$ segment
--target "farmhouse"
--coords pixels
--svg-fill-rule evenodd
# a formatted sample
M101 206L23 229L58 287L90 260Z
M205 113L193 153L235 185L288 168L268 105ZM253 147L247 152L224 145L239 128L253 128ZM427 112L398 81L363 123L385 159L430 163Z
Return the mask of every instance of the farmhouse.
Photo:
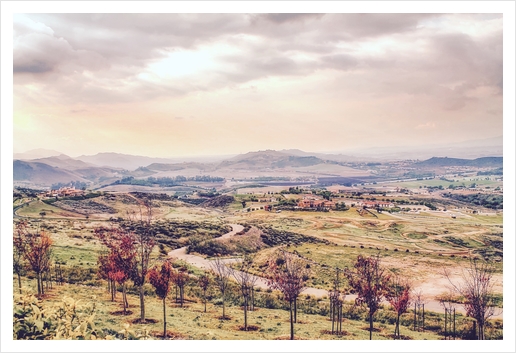
M360 201L356 204L359 206L361 206L364 208L390 208L394 207L394 204L392 202L382 201Z
M305 209L335 209L336 207L334 202L326 200L310 198L304 198L298 202L298 207Z
M59 197L76 196L80 196L84 194L84 190L76 189L74 188L76 187L61 187L60 189L56 190L52 190L44 194L45 197Z

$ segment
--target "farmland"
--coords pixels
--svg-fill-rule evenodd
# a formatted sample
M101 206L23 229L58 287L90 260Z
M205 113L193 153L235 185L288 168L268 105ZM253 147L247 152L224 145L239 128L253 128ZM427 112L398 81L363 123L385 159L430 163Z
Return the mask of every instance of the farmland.
M119 315L120 299L110 300L106 281L98 275L99 255L107 251L95 232L101 227L122 227L138 232L138 227L128 215L137 214L142 200L150 200L152 207L152 221L148 226L156 242L151 254L151 264L161 263L175 249L186 248L184 259L175 259L175 266L187 269L190 279L185 289L185 304L181 307L173 290L167 298L167 320L172 339L288 339L289 330L288 311L280 293L273 290L263 281L256 284L253 310L249 314L250 331L242 331L242 303L236 283L231 282L226 301L228 319L220 319L221 297L215 286L208 289L207 312L203 311L203 297L195 279L204 274L205 268L195 267L194 257L203 258L210 262L222 257L234 269L244 256L252 256L253 262L250 272L259 278L265 277L268 262L278 249L296 255L310 269L303 292L298 300L298 313L295 335L296 339L368 339L364 308L352 305L356 296L349 284L343 283L342 291L347 294L343 312L343 327L345 334L332 336L328 319L330 304L327 292L332 289L336 269L352 269L358 256L372 257L379 256L382 265L391 275L410 278L413 291L422 293L427 306L427 329L413 331L412 310L402 316L402 335L408 339L438 340L449 334L442 330L443 311L439 303L450 287L443 270L448 269L451 281L460 281L462 270L468 266L473 258L487 261L493 265L494 292L499 299L496 314L486 329L488 339L502 338L503 238L503 213L465 204L458 206L438 194L427 196L404 192L403 188L420 186L400 182L394 191L357 187L328 193L332 199L347 204L342 210L305 210L292 206L301 198L318 197L319 191L288 192L288 187L234 189L224 202L215 202L216 194L210 202L202 203L154 193L101 191L87 199L50 201L25 195L13 198L13 207L22 205L21 200L28 202L16 210L15 224L23 220L31 230L48 232L52 239L52 269L60 271L59 285L55 282L38 302L43 308L58 304L65 296L95 304L95 333L99 338L158 337L162 323L161 302L148 282L144 287L147 304L147 317L152 319L145 325L136 323L139 311L137 287L130 281L127 288L129 315ZM394 313L387 302L375 317L374 339L392 339ZM463 339L471 337L472 321L465 316L460 304L456 304L458 315L456 336ZM394 211L387 209L364 209L359 205L364 199L388 199L401 205ZM34 272L25 269L22 279L24 291L35 292ZM230 237L220 237L231 230L230 224L241 225L242 231ZM416 205L430 201L436 210ZM192 191L190 198L195 200L197 192ZM132 327L124 333L120 333L123 327ZM456 295L454 301L460 303L462 299Z

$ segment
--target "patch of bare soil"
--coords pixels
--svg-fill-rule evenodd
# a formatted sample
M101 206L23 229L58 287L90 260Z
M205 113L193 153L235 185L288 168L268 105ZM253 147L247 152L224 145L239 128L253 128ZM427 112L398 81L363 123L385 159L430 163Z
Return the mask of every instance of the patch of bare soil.
M132 315L133 313L132 311L128 310L125 311L125 312L122 310L118 310L120 311L116 311L110 312L110 315L119 316L125 316Z
M156 323L159 321L155 319L146 318L148 319L142 320L139 318L132 320L131 323L136 324L151 324Z
M232 317L231 317L227 315L225 316L220 316L216 318L220 320L225 320L227 321L232 320Z
M187 338L182 334L174 331L168 330L167 330L165 339L168 340L183 340ZM163 336L163 331L152 331L151 330L150 335L159 339L164 339Z
M255 325L247 325L247 330L244 329L246 328L242 325L238 325L237 327L236 325L236 330L243 331L257 331L261 328L259 326Z
M273 339L275 340L290 340L290 335L286 335L288 336L280 336ZM308 339L304 338L294 335L294 340L306 340Z
M321 330L320 332L323 334L333 335L340 336L345 336L354 335L351 333L346 331L338 332L334 331L333 334L331 330Z
M391 338L391 339L408 340L412 340L412 337L403 335L398 336L400 337L393 335L395 334L382 334L379 336L386 337Z
M369 326L365 326L360 328L363 330L368 331L370 330L370 327ZM381 329L374 327L373 327L372 331L375 332L381 332Z

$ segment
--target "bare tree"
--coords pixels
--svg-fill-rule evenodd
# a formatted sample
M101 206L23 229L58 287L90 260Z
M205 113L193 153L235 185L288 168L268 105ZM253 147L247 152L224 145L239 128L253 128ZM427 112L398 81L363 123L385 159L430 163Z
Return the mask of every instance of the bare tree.
M439 304L445 309L444 331L445 341L448 337L448 333L453 330L453 336L455 336L455 332L454 328L455 324L455 310L456 306L455 299L451 288L449 291L439 296ZM452 313L453 315L453 327L452 324Z
M444 269L444 274L456 292L463 296L465 301L463 305L466 311L467 315L475 319L477 323L478 339L485 340L485 325L487 320L495 314L495 305L493 288L496 282L493 280L494 266L484 260L470 259L469 265L461 270L461 283L454 283L451 279L449 269Z
M21 275L24 268L24 259L23 255L24 249L23 235L27 225L23 222L19 222L16 227L16 231L13 234L13 269L17 276L19 291L21 295L22 292Z
M147 275L149 268L150 256L155 245L155 239L151 224L153 215L152 210L152 205L150 200L139 202L139 213L128 214L128 218L134 223L136 223L135 237L136 239L136 264L133 281L139 287L140 307L140 322L145 323L145 317L144 284L146 283Z
M250 273L251 266L253 261L251 257L246 256L236 267L236 269L231 269L232 274L235 279L239 285L240 289L243 299L244 321L244 330L247 331L247 314L250 302L251 295L255 284L258 279L259 278Z
M267 270L268 285L273 288L279 290L283 293L285 300L289 302L290 322L290 339L294 341L294 325L293 306L298 297L305 287L305 283L308 278L309 270L304 262L296 255L280 250L273 255L269 260Z
M389 285L390 276L386 272L384 268L380 264L380 255L368 257L358 256L353 269L345 272L350 286L354 289L357 295L356 305L366 305L369 310L370 336L370 340L372 340L373 322L373 316L379 308L381 301L385 298Z
M198 283L200 287L203 292L204 312L206 313L207 309L207 298L206 293L211 283L210 277L205 273L198 277Z
M223 309L222 318L225 319L227 318L225 314L225 298L228 287L231 274L231 270L226 266L220 258L216 258L215 260L210 263L212 270L214 275L215 283L221 293L222 299Z
M341 289L342 279L340 276L341 269L337 268L335 277L333 281L333 285L332 289L328 291L328 295L330 300L330 318L332 323L332 327L331 334L338 333L336 334L342 333L343 303L346 296L344 292Z

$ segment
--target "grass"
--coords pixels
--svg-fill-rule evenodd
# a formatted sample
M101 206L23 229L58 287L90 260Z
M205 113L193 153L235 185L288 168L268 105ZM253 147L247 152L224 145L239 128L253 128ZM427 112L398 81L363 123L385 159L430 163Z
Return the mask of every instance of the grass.
M418 215L380 213L377 218L360 216L354 208L341 212L316 212L284 211L280 213L267 212L262 210L246 213L239 212L242 208L240 202L235 202L224 210L208 209L186 205L175 201L157 203L161 206L156 211L157 217L164 220L214 221L226 224L234 223L262 225L331 241L331 245L306 243L288 247L288 251L296 251L311 262L312 276L308 282L309 286L328 289L334 274L332 267L351 267L358 255L375 255L380 252L383 264L391 271L418 281L430 277L445 267L459 269L464 267L468 260L461 257L439 256L440 253L463 250L491 250L478 241L484 237L503 232L503 215L486 216L482 215L469 215L453 219L441 213L423 212ZM120 309L120 303L111 303L104 288L94 286L99 283L95 273L98 253L102 247L92 234L95 227L107 224L104 216L86 221L82 216L36 201L17 212L21 215L29 216L33 227L48 230L54 241L53 255L65 269L76 272L76 277L89 276L88 287L69 285L53 287L50 299L58 300L63 294L97 302L99 312L98 325L107 330L120 330L124 323L136 318L138 311L138 298L131 293L129 299L133 316L118 316L109 314ZM232 320L222 321L217 318L221 312L220 306L209 303L207 315L202 312L202 305L199 301L188 303L188 309L175 308L170 301L167 311L170 322L169 329L191 339L273 339L289 335L288 312L280 309L261 309L249 315L249 324L260 327L256 332L243 332L236 327L243 324L243 313L239 307L230 305L227 309ZM368 339L368 332L362 329L364 321L348 320L343 328L351 335L340 337L324 334L331 326L324 316L301 313L299 318L303 323L296 325L296 336L306 339ZM153 330L162 331L161 301L154 297L148 297L148 316L157 319L157 323L148 327ZM402 326L401 333L416 339L440 339L435 333L416 333ZM376 323L383 331L374 334L376 339L391 339L387 336L394 331L391 324ZM107 203L121 212L133 206L117 200ZM264 261L273 248L268 248L257 253L257 262ZM497 274L502 272L503 262L495 263ZM159 258L159 248L155 247L153 258ZM48 214L41 220L39 213L43 210ZM200 275L200 270L190 267L190 271ZM503 237L496 237L496 241L503 241Z
M248 332L240 330L239 326L243 325L243 312L239 306L226 306L226 313L232 320L219 320L222 310L220 306L208 303L206 314L202 302L188 302L185 308L178 307L170 296L167 302L167 329L173 332L181 334L185 339L202 340L271 340L289 336L290 332L289 314L287 310L259 308L255 311L248 313L248 325L258 326L257 330ZM119 292L117 302L111 302L110 297L104 288L98 287L91 287L87 288L76 285L55 286L48 293L48 297L45 301L45 305L50 305L66 295L87 304L95 304L97 314L95 318L95 326L101 331L113 334L121 330L124 325L131 322L139 317L139 300L136 295L128 294L130 315L113 315L112 313L121 310L121 296ZM331 323L326 316L308 314L298 311L298 321L295 325L295 334L297 338L313 340L332 340L336 339L355 340L369 340L369 332L363 329L367 322L360 320L353 320L345 319L342 328L350 334L343 336L330 335L322 332L331 329ZM144 328L162 334L163 326L162 302L158 297L148 296L146 300L146 318L155 319L155 323L145 325L131 324L132 328ZM387 336L394 331L394 325L376 322L375 327L381 330L373 333L374 340L382 340L391 339ZM401 327L402 334L418 340L425 339L439 339L438 334L431 332L415 332L406 327ZM29 286L35 286L34 281L30 281ZM23 284L28 285L26 279Z

